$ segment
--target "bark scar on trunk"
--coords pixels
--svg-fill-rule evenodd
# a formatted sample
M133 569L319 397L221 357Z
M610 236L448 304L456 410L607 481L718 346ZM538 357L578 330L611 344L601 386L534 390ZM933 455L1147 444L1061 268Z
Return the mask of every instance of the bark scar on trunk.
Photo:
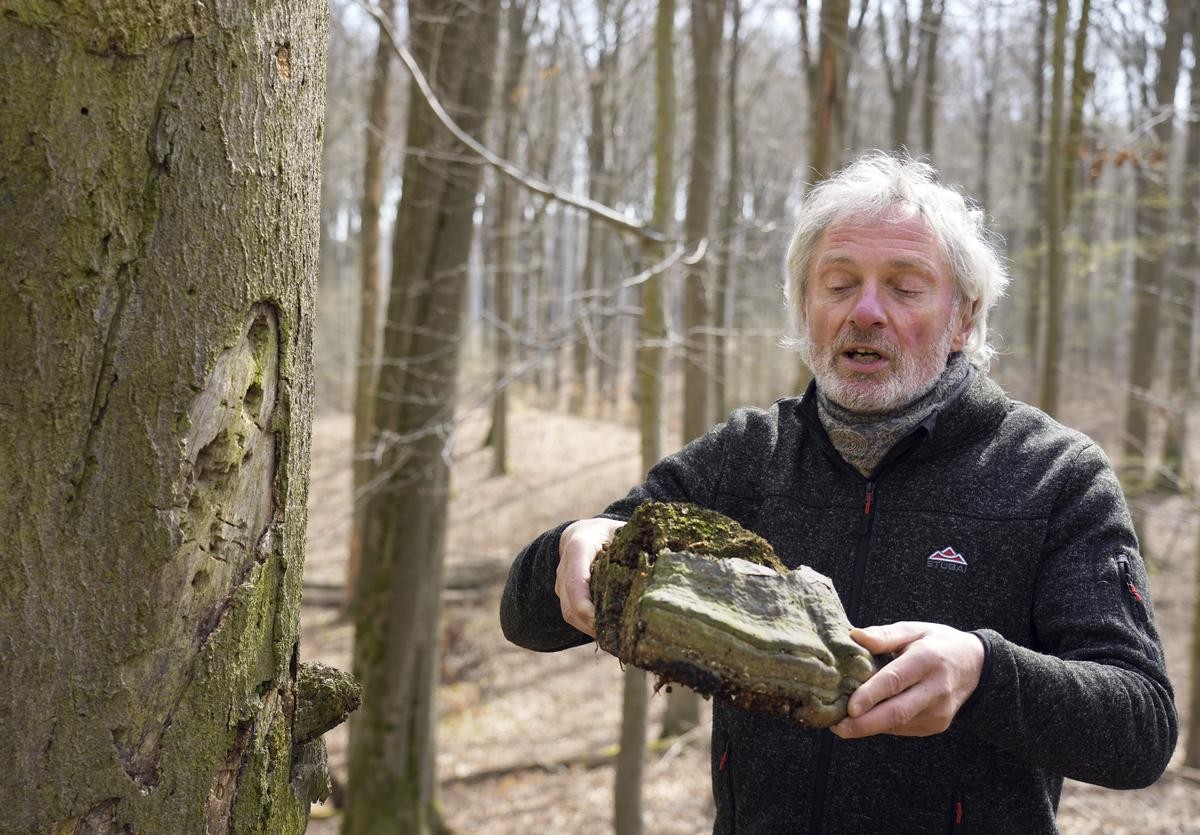
M158 645L129 661L127 668L138 698L147 706L141 727L114 729L113 738L126 772L145 793L157 786L161 736L193 675L195 660L227 616L237 591L257 564L267 560L273 547L277 511L275 485L278 458L272 420L279 386L279 319L275 307L263 302L252 307L236 342L217 357L205 385L190 407L187 436L181 440L183 459L174 508L166 514L180 544L151 581L155 588L151 599L162 601Z

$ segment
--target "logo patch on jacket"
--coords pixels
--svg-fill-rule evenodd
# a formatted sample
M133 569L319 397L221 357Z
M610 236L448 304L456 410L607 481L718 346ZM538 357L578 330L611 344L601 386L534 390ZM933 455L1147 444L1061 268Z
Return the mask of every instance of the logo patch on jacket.
M967 568L967 562L963 556L955 551L952 547L948 547L935 552L927 557L927 567L960 572L965 572Z

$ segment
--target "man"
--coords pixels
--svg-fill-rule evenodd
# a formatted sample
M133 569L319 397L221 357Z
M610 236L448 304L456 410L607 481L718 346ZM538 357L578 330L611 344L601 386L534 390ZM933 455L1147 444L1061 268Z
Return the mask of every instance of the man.
M598 517L562 525L531 542L512 566L502 605L502 624L509 639L532 650L553 651L582 643L595 633L587 583L592 559L638 504L649 499L690 501L725 513L768 540L788 567L806 564L831 577L863 647L895 658L852 695L848 717L824 733L718 702L713 706L712 761L717 833L1052 832L1063 776L1117 788L1145 787L1163 773L1177 738L1177 718L1146 590L1146 576L1120 487L1103 452L1086 437L1007 397L987 376L987 315L1008 280L983 227L982 216L923 163L872 154L814 188L804 203L787 258L786 294L802 353L816 377L802 397L779 400L767 411L746 409L654 467L644 482Z

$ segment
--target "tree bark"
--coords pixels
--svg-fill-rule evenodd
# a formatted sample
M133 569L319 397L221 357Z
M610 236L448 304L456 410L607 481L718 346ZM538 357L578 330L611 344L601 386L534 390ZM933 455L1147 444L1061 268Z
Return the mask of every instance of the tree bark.
M1193 319L1195 312L1196 276L1200 274L1200 152L1200 60L1194 58L1190 74L1190 97L1179 223L1184 236L1170 282L1169 316L1172 332L1168 391L1171 403L1168 414L1163 456L1158 479L1158 488L1171 492L1187 490L1187 415L1193 396L1191 361L1193 350ZM1200 11L1191 10L1191 39L1194 53L1200 54ZM1200 748L1200 735L1195 746L1189 744L1189 765L1200 763L1200 750L1195 755L1196 762L1191 761L1193 748Z
M1047 209L1046 204L1044 164L1046 151L1045 118L1045 92L1046 38L1049 19L1049 0L1039 0L1036 33L1036 53L1033 71L1033 100L1031 106L1033 113L1034 129L1030 144L1029 198L1031 206L1030 215L1039 219L1029 227L1026 249L1032 283L1028 296L1025 325L1025 340L1035 378L1041 356L1040 348L1043 304L1045 293L1045 244L1042 228Z
M730 370L729 353L729 332L733 324L733 288L735 249L742 217L741 202L741 160L739 150L739 137L738 88L741 28L741 0L732 0L731 11L732 25L726 91L726 128L727 178L717 229L724 242L720 248L717 269L715 317L715 334L712 347L715 372L712 392L713 406L710 415L713 420L721 420L731 408L728 380Z
M569 408L572 413L583 414L589 397L591 345L595 343L597 319L594 315L595 293L603 277L601 263L606 241L603 224L590 217L587 222L582 281L583 298L579 302L575 340L573 346L573 375ZM613 68L613 49L607 38L610 20L608 0L601 0L597 9L599 16L597 44L598 54L588 81L590 123L587 138L588 166L588 194L590 199L605 203L606 181L610 175L605 102Z
M312 402L311 329L317 262L320 146L327 30L325 4L301 0L285 5L109 2L66 13L58 4L7 3L0 25L0 223L7 245L0 248L0 480L0 530L0 763L5 828L23 832L302 832L310 801L326 783L323 744L295 737L297 654Z
M1187 13L1185 0L1168 0L1163 43L1158 54L1158 73L1152 95L1154 111L1146 115L1157 118L1152 129L1154 144L1138 161L1135 224L1137 243L1134 280L1135 298L1134 330L1128 380L1129 392L1126 402L1124 443L1121 473L1129 486L1142 486L1146 475L1148 431L1148 395L1153 384L1157 350L1162 288L1162 267L1165 255L1169 192L1167 172L1173 133L1173 112Z
M944 0L934 0L923 5L922 24L920 35L922 68L923 72L921 102L921 152L932 157L935 155L936 123L938 95L937 96L938 49L944 13Z
M344 833L427 833L441 826L435 791L434 744L442 576L449 481L446 451L453 425L467 272L480 167L462 160L462 149L437 120L416 89L411 91L403 192L398 207L393 248L393 272L385 334L375 414L376 429L386 441L378 487L368 496L356 619L354 665L363 687L364 708L351 723L348 805ZM443 102L466 131L481 135L490 102L499 17L497 4L464 5L450 0L410 0L409 15L412 51Z
M641 458L644 471L648 471L662 456L662 415L665 325L662 273L650 276L642 285L642 313L639 323L637 355L637 377ZM654 34L656 78L655 169L652 227L661 232L667 232L673 215L675 125L674 30L675 0L659 0ZM642 780L647 731L647 680L644 672L630 665L624 672L623 709L614 794L615 831L620 835L639 835L643 831ZM662 245L645 240L642 248L647 264L657 263L665 253Z
M809 163L813 183L826 178L838 167L840 150L837 146L844 116L846 74L841 68L848 59L847 50L850 5L849 0L824 0L821 5L819 49L816 76L816 93L811 102L809 134Z
M498 237L496 244L494 277L497 326L492 422L489 438L493 453L492 475L502 475L508 472L508 379L513 360L513 335L516 327L513 308L513 280L516 269L516 244L520 226L517 220L517 189L507 178L499 178L496 187L497 216L495 226ZM507 49L504 74L501 87L501 122L500 155L505 159L511 159L517 126L518 106L518 89L526 61L529 33L526 28L527 0L510 0L507 16Z
M692 152L684 231L689 252L710 237L717 163L720 105L719 63L721 58L725 15L725 0L693 0L691 13L694 117ZM687 443L703 434L711 425L709 394L713 376L713 360L708 332L711 325L710 297L711 269L707 259L686 268L684 279L684 317L683 442ZM662 738L678 736L700 724L700 699L696 693L680 685L669 692L660 730Z
M1052 81L1049 130L1045 225L1047 241L1046 282L1048 305L1039 406L1049 415L1056 416L1058 409L1060 363L1058 359L1062 341L1063 256L1062 243L1064 222L1063 179L1063 110L1065 79L1065 55L1066 27L1069 4L1066 0L1057 0L1052 45Z
M380 218L386 169L386 136L388 132L390 72L392 49L382 30L378 37L368 101L360 233L361 285L358 346L355 378L353 515L343 605L344 612L352 612L361 557L361 541L365 504L364 498L375 471L373 450L375 439L372 435L374 392L378 361L378 333L381 287L380 264ZM394 0L380 0L380 13L389 21L394 20Z

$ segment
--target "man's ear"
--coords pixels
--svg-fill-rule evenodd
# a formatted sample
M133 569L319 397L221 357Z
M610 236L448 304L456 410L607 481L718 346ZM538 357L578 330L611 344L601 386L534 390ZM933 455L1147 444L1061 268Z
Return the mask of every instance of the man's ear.
M978 310L981 301L975 299L969 304L959 304L960 309L958 315L958 328L951 345L952 352L961 352L973 332L974 326L974 317Z

